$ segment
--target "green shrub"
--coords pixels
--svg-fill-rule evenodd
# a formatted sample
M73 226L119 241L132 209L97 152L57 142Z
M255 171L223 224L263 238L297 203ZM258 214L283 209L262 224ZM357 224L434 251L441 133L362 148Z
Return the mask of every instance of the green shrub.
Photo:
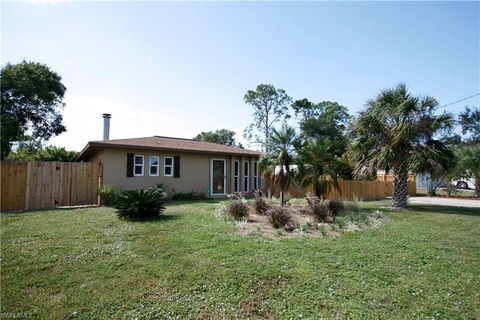
M255 210L258 214L262 215L266 214L267 210L271 207L263 197L259 197L255 199L253 205Z
M289 208L284 206L274 206L269 209L268 208L267 214L269 217L269 221L274 228L292 229L293 225L293 219Z
M247 204L242 200L236 200L238 199L230 201L226 208L226 213L225 211L226 216L232 218L236 220L241 220L247 217L248 217L248 213L249 209Z
M345 212L345 207L342 201L333 199L328 201L328 208L330 215L334 217L339 216L344 210Z
M97 187L97 193L100 197L101 201L101 205L102 204L109 207L114 205L117 199L121 192L121 191L118 187L106 185L102 185L102 186Z
M155 188L146 190L142 189L138 190L127 190L122 192L119 196L114 207L117 209L117 213L119 217L124 218L138 220L144 220L159 217L165 209L163 205L164 193Z
M175 192L173 189L173 194L171 195L171 199L174 200L193 200L195 192L194 191L188 192Z

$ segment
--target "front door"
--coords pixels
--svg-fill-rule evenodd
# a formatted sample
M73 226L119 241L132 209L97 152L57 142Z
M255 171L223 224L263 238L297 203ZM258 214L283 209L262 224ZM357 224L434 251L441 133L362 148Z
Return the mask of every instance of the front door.
M221 159L212 159L212 172L211 170L212 178L211 176L212 187L211 185L212 194L217 194L217 195L226 193L226 165L225 160Z

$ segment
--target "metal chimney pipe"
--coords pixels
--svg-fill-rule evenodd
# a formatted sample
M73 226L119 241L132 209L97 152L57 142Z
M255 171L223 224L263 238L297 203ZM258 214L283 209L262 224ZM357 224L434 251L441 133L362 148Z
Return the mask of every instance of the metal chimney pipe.
M104 141L109 140L110 122L111 114L105 113L103 115L104 122L103 129L103 139Z

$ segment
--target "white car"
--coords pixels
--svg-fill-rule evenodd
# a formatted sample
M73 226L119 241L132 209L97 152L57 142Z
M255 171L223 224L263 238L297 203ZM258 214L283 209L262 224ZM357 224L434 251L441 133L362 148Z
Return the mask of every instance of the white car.
M460 189L474 189L476 188L475 183L475 179L471 178L473 179L466 179L452 180L451 183Z

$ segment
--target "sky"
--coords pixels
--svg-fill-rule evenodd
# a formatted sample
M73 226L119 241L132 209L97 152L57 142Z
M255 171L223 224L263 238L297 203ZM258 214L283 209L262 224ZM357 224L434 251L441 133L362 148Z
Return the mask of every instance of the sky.
M237 141L243 141L242 131L252 121L252 108L243 101L244 92L266 82L284 90L294 99L306 98L315 102L327 100L336 101L345 106L354 114L361 110L368 99L376 96L381 90L404 82L414 94L432 96L444 105L480 92L480 2L154 2L118 2L42 1L37 0L25 2L1 2L1 65L20 62L24 59L44 63L61 75L67 90L63 115L67 131L47 143L78 151L89 141L102 139L104 113L112 113L110 139L117 139L158 135L191 138L200 132L224 128L236 131ZM480 96L441 109L458 114L466 105L480 106Z

